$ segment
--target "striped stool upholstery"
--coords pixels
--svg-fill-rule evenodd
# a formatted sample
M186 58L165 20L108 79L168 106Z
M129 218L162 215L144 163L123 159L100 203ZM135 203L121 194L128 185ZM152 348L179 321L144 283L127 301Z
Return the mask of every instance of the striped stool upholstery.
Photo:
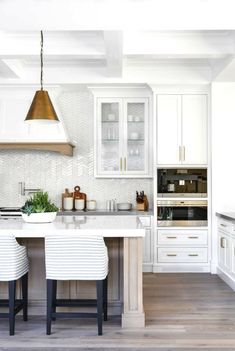
M23 317L24 321L27 321L27 294L28 274L28 270L29 266L27 257L26 248L18 244L15 238L12 234L0 234L0 281L8 281L9 300L0 300L0 306L9 306L9 313L0 313L0 317L4 317L9 318L9 331L10 335L14 335L15 325L15 315L23 308ZM21 278L22 285L22 299L18 300L15 299L16 287L16 281Z
M85 234L78 234L53 234L46 236L45 241L46 268L47 290L47 334L51 335L51 321L57 317L65 318L70 317L96 317L98 324L98 335L102 335L102 319L107 320L107 285L108 263L108 255L106 246L101 235ZM57 280L96 280L97 300L60 300L56 299L56 286ZM56 312L56 306L68 306L72 307L79 306L89 306L91 305L97 305L97 313L68 313Z

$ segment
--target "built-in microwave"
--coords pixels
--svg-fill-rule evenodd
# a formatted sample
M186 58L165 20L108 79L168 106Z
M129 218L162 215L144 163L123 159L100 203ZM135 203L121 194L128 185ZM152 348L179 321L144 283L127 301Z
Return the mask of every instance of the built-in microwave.
M157 173L157 178L158 182L157 186L158 192L158 197L194 197L203 198L207 197L207 168L158 168Z
M157 200L157 223L159 227L174 226L172 227L189 226L207 226L208 222L207 200L187 200L183 201L177 200Z

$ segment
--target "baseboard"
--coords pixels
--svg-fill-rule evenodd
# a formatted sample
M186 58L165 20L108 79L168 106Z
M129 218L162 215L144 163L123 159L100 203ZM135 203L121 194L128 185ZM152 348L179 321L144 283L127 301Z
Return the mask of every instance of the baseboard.
M207 263L207 265L198 265L180 264L157 264L153 265L153 272L156 273L210 273L210 267Z
M29 300L28 306L29 314L30 315L35 315L33 316L42 315L46 316L46 300ZM118 301L112 301L108 303L108 314L111 315L121 315L123 309L122 307L122 303ZM71 311L71 309L63 308L58 308L59 311ZM85 308L79 308L80 311L87 311L87 308L83 307Z
M153 264L151 263L143 263L142 269L143 273L146 273L153 272Z
M222 268L217 267L217 275L228 285L235 291L235 282L233 278L231 277L226 273L222 270L220 269Z

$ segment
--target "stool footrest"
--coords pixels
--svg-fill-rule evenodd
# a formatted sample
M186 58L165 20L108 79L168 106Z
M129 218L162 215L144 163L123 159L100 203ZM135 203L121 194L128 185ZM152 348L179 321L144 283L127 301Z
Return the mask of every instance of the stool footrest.
M57 299L55 302L55 306L58 307L71 307L84 306L84 307L95 306L96 308L97 304L97 300L95 299Z
M80 313L74 312L53 312L51 315L52 318L95 318L97 317L97 313L93 313L79 312Z

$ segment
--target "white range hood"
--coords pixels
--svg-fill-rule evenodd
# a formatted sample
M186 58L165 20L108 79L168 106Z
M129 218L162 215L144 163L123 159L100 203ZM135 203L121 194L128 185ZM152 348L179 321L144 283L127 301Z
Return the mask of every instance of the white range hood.
M72 157L74 145L70 141L58 107L56 103L56 89L48 89L56 111L59 117L60 122L51 124L36 122L28 123L24 121L33 98L35 91L35 87L25 88L19 87L15 88L7 87L9 88L0 87L0 149L26 149L58 152Z

